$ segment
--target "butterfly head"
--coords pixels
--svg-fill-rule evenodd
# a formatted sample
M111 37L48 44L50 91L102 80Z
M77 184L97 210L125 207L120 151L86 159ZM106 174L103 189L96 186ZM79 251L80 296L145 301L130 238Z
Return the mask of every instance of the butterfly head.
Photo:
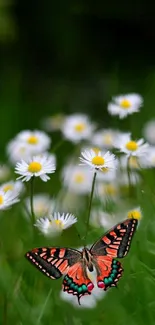
M86 267L88 268L90 272L93 272L93 267L92 256L90 252L87 248L84 248L82 252L82 256Z

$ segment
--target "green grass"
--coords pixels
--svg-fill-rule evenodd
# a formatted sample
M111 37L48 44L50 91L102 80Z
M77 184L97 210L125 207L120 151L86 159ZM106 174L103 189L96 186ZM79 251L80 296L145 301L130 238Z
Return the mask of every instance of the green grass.
M36 231L34 236L31 225L24 216L22 203L17 204L7 211L1 212L0 217L0 324L5 325L96 325L104 324L105 325L154 325L155 313L155 299L154 295L155 289L155 203L154 170L143 171L143 182L135 187L134 196L130 199L124 194L122 205L141 206L143 214L143 216L133 240L128 256L121 261L123 265L124 271L123 277L119 282L118 289L114 288L108 291L105 297L97 303L97 307L93 309L76 309L70 304L61 300L60 295L62 280L53 281L48 279L39 272L26 260L24 256L26 252L34 247L47 246L57 246L80 247L81 243L75 226L65 231L62 236L54 239L47 239ZM133 116L132 121L127 118L124 122L117 119L112 120L112 124L119 128L129 130L132 122L132 130L135 136L139 137L145 120L151 118L154 105L154 84L155 86L154 75L150 80L151 88L146 88L146 96L144 90L144 97L146 100L146 105L139 114ZM35 192L46 192L56 196L61 188L59 173L66 157L70 155L71 150L74 149L72 145L68 144L60 148L56 151L58 162L58 170L55 175L51 175L51 179L47 185L38 180L35 185ZM76 206L76 215L79 219L78 230L83 236L85 232L85 228L84 219L87 213L88 206L86 197L84 199L84 205L81 212ZM105 232L103 229L94 230L92 228L87 239L89 245ZM7 138L14 132L9 131L7 135L4 130L3 143L5 147ZM117 205L117 211L121 211L122 207ZM34 129L36 116L33 117ZM58 141L57 136L55 136L54 141ZM11 114L13 117L13 108ZM28 194L28 188L25 194ZM117 91L116 87L113 92Z

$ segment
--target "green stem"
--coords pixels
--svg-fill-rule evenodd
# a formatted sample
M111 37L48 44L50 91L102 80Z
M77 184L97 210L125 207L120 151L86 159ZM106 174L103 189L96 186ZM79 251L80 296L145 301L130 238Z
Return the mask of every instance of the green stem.
M4 295L4 305L3 320L3 325L7 325L7 316L8 304L7 297L8 296Z
M88 213L86 223L86 232L84 238L84 244L86 244L86 240L89 228L89 223L91 210L93 197L95 185L96 175L97 177L97 172L95 171L93 178L91 191L89 203L88 209Z
M34 177L32 177L30 183L30 203L31 217L32 227L34 225L35 221L35 217L33 205L33 201L34 189Z
M130 168L130 155L127 160L127 171L128 179L129 193L129 197L132 197L132 185L130 171L131 173Z
M53 148L52 150L51 148L52 153L56 152L58 148L60 148L63 143L64 143L64 139L62 139L58 142L57 143Z

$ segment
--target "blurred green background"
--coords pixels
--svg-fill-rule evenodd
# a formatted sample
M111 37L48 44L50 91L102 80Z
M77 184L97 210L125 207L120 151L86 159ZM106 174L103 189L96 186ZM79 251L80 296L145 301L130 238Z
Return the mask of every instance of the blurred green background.
M154 62L155 52L154 46L155 38L153 15L151 3L146 7L146 2L126 3L122 1L111 3L83 1L61 1L53 2L49 0L41 1L0 0L0 89L1 131L0 155L3 155L5 143L19 131L24 128L35 128L40 127L40 121L43 116L59 112L70 113L76 111L90 113L95 120L102 121L107 127L115 122L106 112L107 103L113 95L126 92L138 92L144 96L145 104L141 114L143 120L154 114L154 104L155 66ZM139 117L135 116L135 120L139 122ZM122 125L127 124L124 120Z
M154 16L150 3L140 2L134 3L121 1L104 3L99 1L61 1L53 2L49 0L43 1L22 1L0 0L0 109L1 115L0 140L0 159L5 161L5 147L8 141L17 134L20 130L41 128L41 121L44 117L61 112L68 114L75 112L84 112L88 114L103 127L117 127L126 130L130 130L130 122L128 118L121 121L116 118L111 118L106 111L107 103L113 95L133 92L140 93L144 98L144 106L139 114L135 114L132 119L132 129L134 136L140 136L144 122L155 115L154 111L155 95L155 50L153 45L155 41ZM138 204L141 204L148 221L144 221L139 231L138 241L140 245L140 251L137 251L136 240L133 245L132 254L123 262L126 276L121 280L121 284L118 290L112 290L107 297L98 303L98 307L94 310L76 310L70 305L66 303L60 303L58 296L61 284L53 282L51 292L49 280L43 277L22 258L25 251L33 245L32 238L28 236L29 228L26 221L19 219L19 207L13 208L12 217L14 222L10 221L10 214L6 212L1 221L1 248L5 248L0 255L0 280L1 284L0 311L0 325L31 325L35 324L74 325L101 325L129 325L154 324L155 314L155 301L154 294L155 290L154 273L155 266L154 257L155 248L154 241L155 237L154 206L154 196L150 195L147 185L143 185L144 195L139 191ZM62 238L53 244L68 244L68 240ZM43 245L43 237L36 238L37 245ZM78 238L74 245L80 245ZM50 243L44 240L45 245Z

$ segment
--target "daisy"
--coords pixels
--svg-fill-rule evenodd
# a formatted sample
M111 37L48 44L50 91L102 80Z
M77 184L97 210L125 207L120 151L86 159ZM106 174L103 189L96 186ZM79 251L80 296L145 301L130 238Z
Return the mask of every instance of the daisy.
M150 146L147 151L147 153L145 159L145 166L149 168L153 167L151 168L155 167L155 146Z
M97 274L95 269L92 273L88 269L87 272L88 277L90 280L94 285L94 287L92 291L91 290L91 295L86 295L81 297L80 300L80 304L82 305L79 305L77 297L66 292L62 291L60 293L60 298L67 302L71 304L76 308L89 308L87 309L95 308L97 304L97 302L105 297L106 293L105 291L99 288L98 287L96 282Z
M100 228L102 227L108 230L110 228L114 226L120 220L116 220L116 217L113 215L109 213L102 211L104 210L97 209L93 209L91 214L90 221L90 225L93 227Z
M77 222L77 218L73 215L68 213L67 214L63 213L62 214L58 213L54 213L54 215L52 215L49 217L48 217L37 219L35 226L45 235L54 236L60 234L63 230L68 228L72 226L73 224Z
M115 181L114 183L112 182L106 183L102 182L98 182L97 184L96 182L96 187L95 192L97 197L100 198L101 201L106 200L110 200L114 201L118 199L119 190L118 185Z
M45 217L43 216L49 215L53 212L56 202L52 199L51 199L49 195L45 194L38 194L33 196L33 208L35 217L38 218ZM30 198L26 198L25 201L26 209L31 215Z
M15 193L17 193L17 195L23 192L24 188L24 186L22 182L20 181L12 181L4 183L0 186L0 190L5 191L3 192L12 191Z
M6 181L10 176L11 172L9 167L8 166L4 164L0 164L0 182Z
M78 194L85 194L90 192L92 183L92 177L93 175L85 166L81 166L81 167L71 164L65 167L62 172L62 176L64 185L66 187L71 191Z
M15 169L15 173L22 175L17 179L22 179L22 181L29 181L33 176L38 177L39 177L45 182L51 178L46 174L54 173L56 168L55 167L55 166L52 162L51 164L51 159L46 156L42 155L43 156L35 156L33 157L27 162L23 160L22 161L17 163Z
M82 140L87 140L91 138L94 129L94 125L92 124L87 116L83 114L74 114L65 118L64 122L62 126L62 132L64 137L69 140L75 143L77 143L81 141Z
M119 171L117 175L117 183L121 186L128 186L129 184L129 180L128 175L126 171ZM133 185L135 185L141 181L141 178L139 174L135 171L130 171L130 183Z
M135 156L129 156L131 157L125 156L121 156L120 159L120 164L121 168L126 170L127 169L127 165L129 165L130 170L138 170L142 168L146 168L151 167L149 160L150 157L148 156L149 146L146 152L146 155L137 157Z
M134 93L132 94L120 95L112 98L113 100L114 101L108 104L108 112L112 115L118 115L121 119L126 117L126 116L135 112L138 112L143 103L143 99L142 98L139 94L134 94Z
M28 145L19 141L15 140L11 140L8 144L6 149L9 160L13 165L17 163L16 162L22 159L24 159L25 160L30 158L32 153L31 154L30 149Z
M115 147L119 149L121 152L125 153L128 157L133 156L139 157L142 156L146 156L147 150L149 145L146 142L145 144L143 139L136 141L131 138L131 134L129 133L125 133L121 135L115 140Z
M44 119L42 124L43 124L44 127L48 132L61 130L64 120L64 118L65 118L63 114L55 114L57 115L50 116Z
M80 157L81 165L88 165L91 169L100 170L101 170L105 168L112 169L116 168L116 164L115 155L109 152L103 153L100 151L95 152L92 148L91 150L86 150L80 153L82 157Z
M109 129L102 129L104 130L100 130L95 133L94 134L92 138L92 144L100 148L112 149L114 146L114 141L116 137L119 133L118 131Z
M32 151L33 154L37 154L45 151L49 149L51 141L51 140L47 134L45 132L37 130L32 131L28 130L23 130L25 131L21 131L16 137L16 140L28 146L30 151Z
M137 207L133 209L129 211L128 210L127 217L129 218L133 218L139 220L141 220L142 216L142 212L140 208L141 207Z
M0 190L0 210L4 210L9 208L10 207L14 204L20 201L19 200L17 193L13 191L8 190L7 192L6 192L2 190Z
M144 125L143 132L144 136L148 142L152 145L155 145L155 119L153 119L149 121Z

